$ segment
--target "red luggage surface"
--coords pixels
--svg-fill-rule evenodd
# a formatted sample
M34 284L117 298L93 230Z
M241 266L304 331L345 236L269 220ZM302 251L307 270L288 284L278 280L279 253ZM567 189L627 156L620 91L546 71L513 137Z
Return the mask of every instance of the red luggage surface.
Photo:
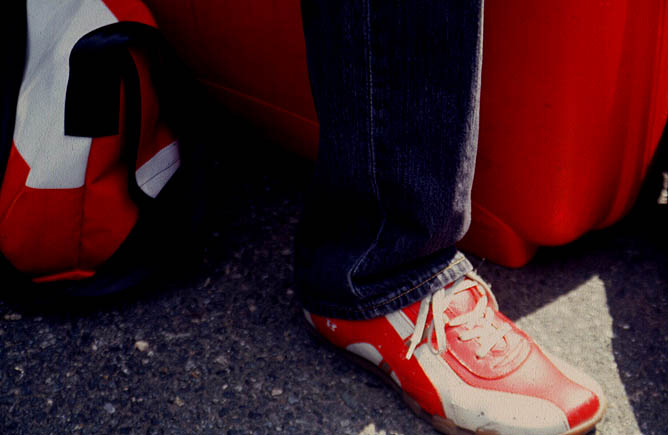
M480 143L473 194L473 223L460 247L502 265L518 267L529 261L538 246L566 244L592 229L608 226L624 215L632 205L668 117L668 10L665 0L584 2L580 1L538 2L527 0L486 0L485 17ZM225 104L263 125L278 141L304 155L314 157L317 146L317 121L311 98L306 65L299 1L251 0L242 2L203 0L146 0L165 32L207 86Z
M57 8L48 0L32 0L27 3L28 38L27 61L18 101L13 141L4 178L0 186L0 252L16 269L29 275L37 282L82 279L94 275L98 267L112 256L128 235L138 219L139 209L130 196L128 185L130 166L121 155L127 147L136 147L136 163L135 178L140 189L149 196L155 197L178 167L180 162L177 143L171 132L160 119L157 98L150 76L147 61L137 53L132 53L138 77L140 98L140 132L137 144L131 143L135 138L127 138L125 97L127 86L118 84L119 116L117 133L98 137L75 136L65 133L65 103L70 67L70 53L74 44L90 31L122 21L131 21L156 26L145 4L131 0L60 1Z

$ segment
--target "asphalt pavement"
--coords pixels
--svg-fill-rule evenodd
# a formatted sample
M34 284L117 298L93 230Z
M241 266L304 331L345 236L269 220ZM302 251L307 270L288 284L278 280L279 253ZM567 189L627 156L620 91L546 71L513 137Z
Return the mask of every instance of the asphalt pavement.
M151 281L129 291L109 297L62 299L43 304L29 296L17 297L12 281L0 284L4 296L0 301L0 432L7 434L181 434L196 433L219 434L433 434L431 427L414 416L392 389L310 337L302 320L292 278L293 237L303 204L310 166L291 157L268 153L258 166L256 153L248 159L229 176L218 179L201 250L187 253L196 265L175 275L173 270L162 271L171 278ZM614 227L592 233L568 246L542 249L527 267L513 271L484 261L477 271L491 283L503 311L547 348L595 376L603 386L610 400L607 415L598 427L598 434L668 434L668 293L668 252L665 234L668 223L648 216L644 208ZM233 156L217 170L222 174L235 165Z

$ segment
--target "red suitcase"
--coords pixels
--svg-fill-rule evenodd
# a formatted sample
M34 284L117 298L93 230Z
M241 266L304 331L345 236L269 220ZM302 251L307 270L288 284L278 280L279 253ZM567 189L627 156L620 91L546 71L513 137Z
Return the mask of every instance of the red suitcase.
M473 221L469 232L461 244L462 248L500 264L517 267L529 261L538 246L566 244L592 229L605 227L617 221L632 205L668 116L668 12L665 0L584 2L573 0L538 2L527 0L486 0L485 22L480 144L473 196ZM304 155L314 157L317 145L317 123L309 88L301 26L299 1L251 0L242 2L205 0L147 0L161 26L209 89L224 103L270 131L277 141Z

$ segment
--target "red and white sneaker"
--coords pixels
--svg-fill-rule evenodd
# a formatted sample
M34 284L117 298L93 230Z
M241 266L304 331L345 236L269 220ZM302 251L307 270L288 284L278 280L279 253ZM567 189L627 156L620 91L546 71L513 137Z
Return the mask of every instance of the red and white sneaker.
M385 316L363 321L353 321L322 317L305 311L306 318L319 334L339 348L343 349L358 363L378 373L401 391L404 399L417 414L426 419L439 431L450 434L585 434L601 420L606 408L606 401L600 386L584 373L542 350L530 337L499 312L497 303L488 285L476 275L472 274L412 305Z

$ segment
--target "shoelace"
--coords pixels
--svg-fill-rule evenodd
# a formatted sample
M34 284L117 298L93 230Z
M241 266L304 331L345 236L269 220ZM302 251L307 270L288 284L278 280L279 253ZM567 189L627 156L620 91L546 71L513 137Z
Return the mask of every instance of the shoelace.
M453 326L465 325L466 330L459 333L459 338L464 341L479 339L479 347L476 351L476 357L481 358L486 356L496 344L506 336L513 328L505 322L500 328L493 325L494 311L488 304L487 287L483 281L473 273L469 274L455 282L452 286L439 290L422 300L414 330L410 342L410 346L406 355L406 360L411 358L417 346L421 341L424 333L430 305L433 319L427 330L427 337L431 340L434 329L436 333L437 350L430 344L430 348L433 353L439 354L447 350L447 340L445 332L445 326ZM474 286L481 295L473 310L450 319L445 312L455 295L461 291L473 288Z

